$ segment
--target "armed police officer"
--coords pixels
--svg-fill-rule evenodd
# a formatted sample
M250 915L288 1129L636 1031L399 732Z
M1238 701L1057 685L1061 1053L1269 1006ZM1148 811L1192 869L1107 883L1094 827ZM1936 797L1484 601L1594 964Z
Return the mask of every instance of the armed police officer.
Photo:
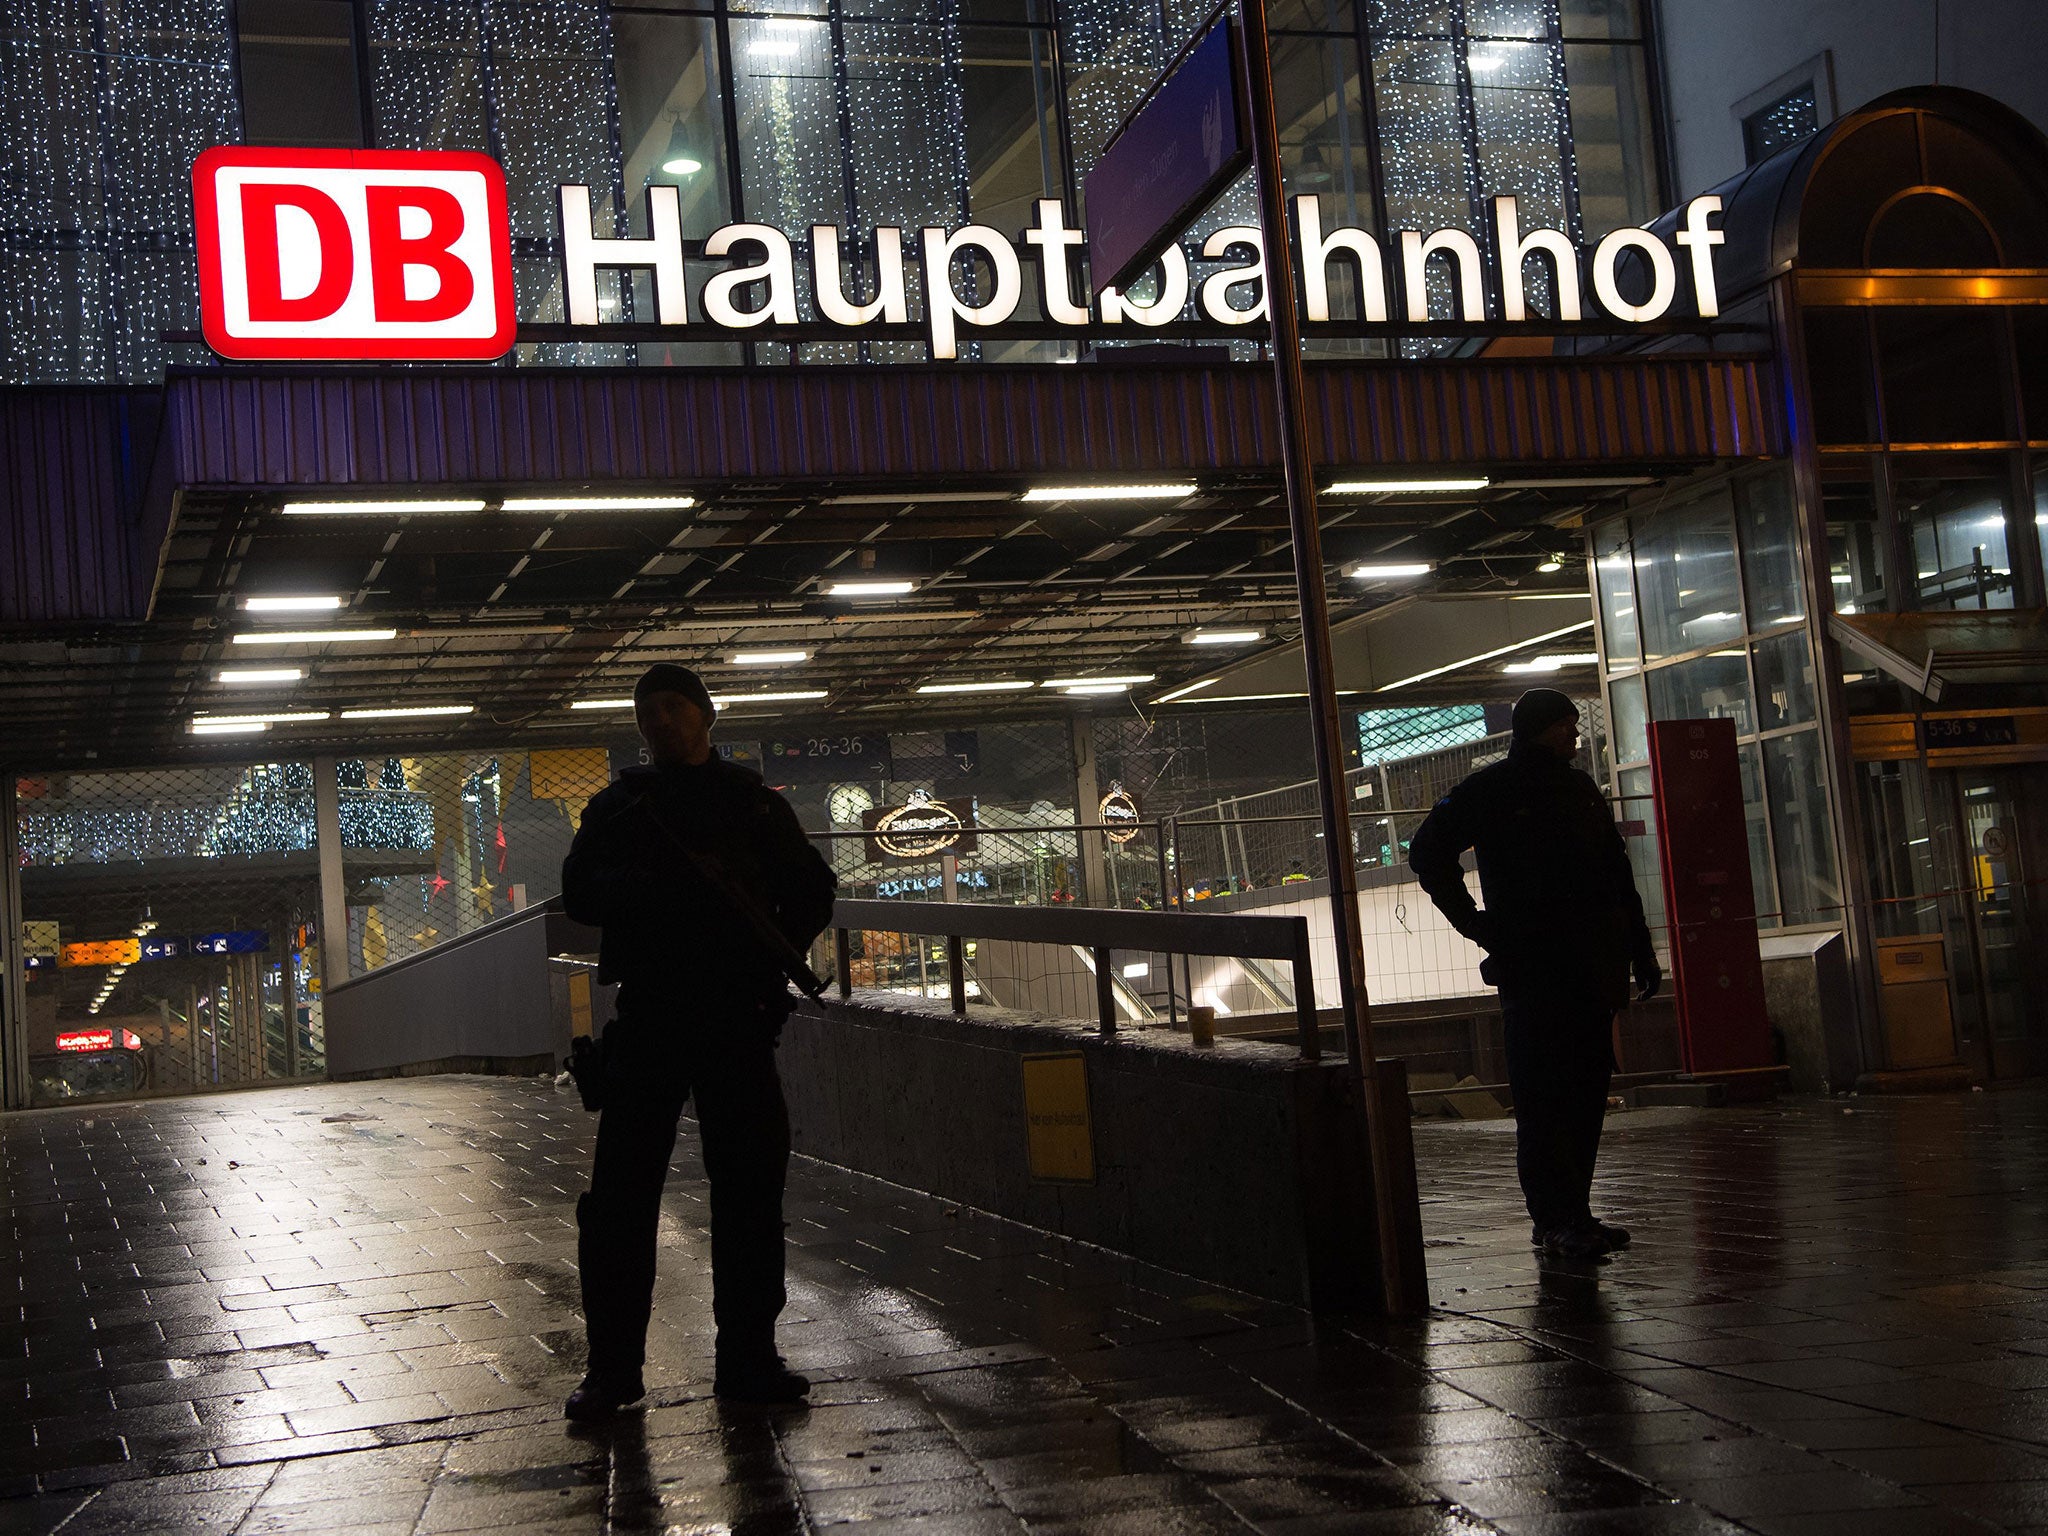
M1589 1197L1613 1068L1612 1029L1616 1011L1626 1005L1630 972L1643 999L1657 993L1662 977L1624 846L1609 807L1592 778L1570 765L1579 748L1578 711L1569 696L1539 688L1522 695L1513 712L1513 737L1508 756L1468 777L1437 805L1412 839L1409 862L1419 882L1456 930L1488 952L1481 975L1499 989L1516 1120L1518 1172L1538 1247L1555 1257L1591 1258L1628 1245L1628 1231L1593 1217ZM1467 888L1460 856L1474 850L1485 906L1477 906Z
M790 1149L788 1116L773 1056L779 1032L795 1001L778 955L805 949L830 922L836 881L785 801L750 770L722 761L711 745L713 706L702 680L683 666L665 663L648 668L634 688L635 717L652 765L627 769L589 803L564 865L563 900L569 917L601 929L599 980L618 983L617 1016L604 1032L592 1088L601 1109L591 1189L578 1201L578 1262L588 1341L588 1373L565 1407L570 1419L600 1419L643 1395L642 1371L655 1272L659 1204L683 1105L693 1098L709 1185L717 1393L755 1402L798 1402L809 1387L777 1354L774 1322L785 1304L783 1198Z

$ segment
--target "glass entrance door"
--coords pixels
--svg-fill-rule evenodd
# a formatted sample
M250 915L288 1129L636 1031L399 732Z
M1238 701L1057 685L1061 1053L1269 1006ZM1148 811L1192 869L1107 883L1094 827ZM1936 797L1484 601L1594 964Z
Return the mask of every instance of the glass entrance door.
M2048 956L2042 952L2048 928L2048 846L2048 766L1955 769L1939 776L1951 780L1957 811L1958 888L1969 920L1972 955L1955 957L1955 963L1974 966L1977 1007L1962 1022L1970 1052L1981 1069L2000 1079L2048 1072Z

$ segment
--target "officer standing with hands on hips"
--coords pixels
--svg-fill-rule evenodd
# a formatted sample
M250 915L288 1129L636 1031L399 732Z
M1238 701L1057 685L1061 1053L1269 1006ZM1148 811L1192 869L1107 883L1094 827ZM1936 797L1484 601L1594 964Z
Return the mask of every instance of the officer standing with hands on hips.
M579 1085L601 1111L591 1188L578 1202L578 1262L589 1349L587 1375L565 1405L571 1420L601 1419L645 1394L642 1375L655 1272L659 1206L683 1104L693 1098L709 1185L717 1394L732 1401L798 1403L810 1384L783 1364L773 1330L785 1302L783 1198L790 1148L788 1115L774 1059L780 1028L796 1004L784 965L757 923L769 923L800 952L830 924L836 880L784 799L750 770L721 760L710 742L714 708L701 678L678 664L650 666L634 687L635 719L652 764L628 769L590 801L563 867L564 904L570 918L601 929L599 981L618 983L617 1012L592 1063L579 1066Z
M1532 1241L1552 1258L1591 1259L1629 1244L1627 1230L1595 1219L1588 1202L1614 1064L1612 1030L1615 1013L1626 1005L1631 970L1641 998L1653 997L1663 982L1639 894L1611 809L1591 777L1571 765L1579 749L1579 711L1568 695L1536 688L1514 705L1509 755L1469 776L1436 806L1411 841L1409 863L1419 882L1455 929L1487 952L1480 974L1499 991L1517 1130L1518 1173L1533 1226ZM1477 906L1467 888L1460 856L1474 850L1485 906Z

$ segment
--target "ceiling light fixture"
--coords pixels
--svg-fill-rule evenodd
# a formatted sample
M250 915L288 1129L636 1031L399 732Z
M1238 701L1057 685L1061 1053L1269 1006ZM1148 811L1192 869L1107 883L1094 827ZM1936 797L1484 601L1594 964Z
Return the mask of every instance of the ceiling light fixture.
M938 491L920 490L895 493L862 493L831 496L823 499L824 505L893 505L922 502L972 502L1013 501L1017 499L1016 492L1005 490Z
M1344 573L1353 579L1375 580L1419 577L1430 574L1435 568L1432 562L1410 562L1406 563L1367 563L1352 567Z
M911 581L889 580L877 580L859 581L836 581L825 588L828 596L851 598L862 598L906 595L914 591L916 584Z
M1259 629L1220 629L1210 630L1198 629L1183 636L1183 642L1196 645L1228 645L1252 643L1264 639L1264 631Z
M424 499L413 500L305 501L284 503L278 510L284 515L293 516L448 514L482 512L487 504L484 500L458 499Z
M1216 678L1207 678L1181 687L1153 700L1153 704L1162 704L1176 701L1216 685L1222 679Z
M1066 686L1062 691L1069 695L1108 695L1128 692L1131 685L1126 683L1095 683Z
M396 638L396 628L377 629L343 629L299 631L251 632L230 636L230 643L239 645L272 644L319 644L388 641Z
M1152 499L1181 499L1195 494L1199 487L1192 482L1120 485L1086 485L1034 487L1023 494L1022 500L1026 502L1145 500Z
M476 706L469 704L450 704L446 705L398 706L346 709L341 712L341 719L362 719L466 715L474 712Z
M713 705L721 709L750 704L823 700L829 696L827 690L806 690L802 691L773 691L739 695L731 694L710 694Z
M591 699L575 701L569 706L573 710L602 710L631 709L634 702L631 697L611 699Z
M244 668L222 669L216 673L216 682L233 685L248 685L291 682L301 680L305 675L303 669L287 667L283 668Z
M971 681L925 684L917 687L914 692L921 694L981 693L1028 690L1037 685L1029 680L1001 680Z
M1536 569L1540 574L1555 574L1563 569L1562 561L1555 557L1551 557L1538 565Z
M1465 478L1398 478L1366 479L1335 482L1324 488L1324 494L1451 493L1483 490L1490 485L1489 478L1481 476Z
M1145 684L1155 680L1155 674L1111 675L1059 678L1046 681L1043 686L1062 689L1103 685L1116 685L1122 687Z
M244 598L242 605L245 611L253 613L289 613L337 610L344 606L345 599L337 594L254 596Z
M296 711L292 712L272 712L229 715L205 715L193 717L191 724L196 728L223 729L244 726L315 722L328 720L331 714L326 711Z
M598 496L507 498L500 504L503 511L524 513L539 512L677 510L695 507L698 503L694 496Z
M811 653L807 650L795 649L791 650L770 650L733 652L729 656L729 663L733 665L772 665L800 663L809 659Z
M1599 660L1597 653L1571 653L1536 657L1526 661L1509 663L1502 667L1503 673L1523 673L1554 672L1567 667L1597 665Z
M267 722L241 723L227 723L192 720L188 727L191 734L200 735L252 734L266 731L270 728Z

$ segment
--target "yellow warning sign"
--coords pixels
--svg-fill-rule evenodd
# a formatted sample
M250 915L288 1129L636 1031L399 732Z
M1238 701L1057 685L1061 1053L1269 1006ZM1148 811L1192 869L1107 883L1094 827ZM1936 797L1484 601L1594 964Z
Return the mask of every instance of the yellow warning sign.
M603 748L542 750L530 753L530 791L532 798L575 801L578 811L585 801L607 787L611 778L608 754Z
M568 998L572 1037L589 1037L593 1031L592 991L591 976L588 970L576 970L568 976Z
M1095 1175L1085 1060L1079 1052L1027 1055L1021 1058L1027 1134L1029 1171L1032 1178L1073 1182L1093 1182Z

